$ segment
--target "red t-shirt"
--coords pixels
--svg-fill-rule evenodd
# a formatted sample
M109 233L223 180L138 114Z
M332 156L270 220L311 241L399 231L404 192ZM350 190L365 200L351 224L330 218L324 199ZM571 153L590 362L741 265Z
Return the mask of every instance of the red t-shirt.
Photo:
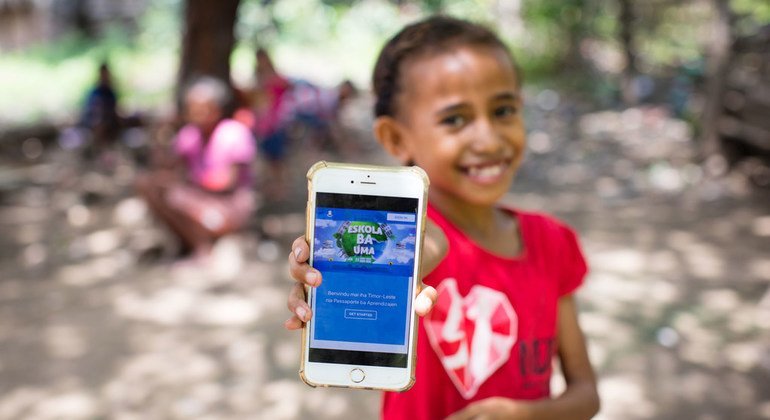
M518 219L523 249L519 256L511 258L498 256L480 247L429 205L428 217L441 228L447 237L449 245L448 253L437 268L424 279L425 284L435 287L439 293L438 301L430 314L420 321L417 348L416 382L413 388L403 393L385 392L381 416L386 419L442 419L475 401L495 396L523 400L542 399L550 396L551 361L556 349L557 299L574 291L582 282L587 269L575 234L570 228L553 218L542 214L511 210L512 215Z

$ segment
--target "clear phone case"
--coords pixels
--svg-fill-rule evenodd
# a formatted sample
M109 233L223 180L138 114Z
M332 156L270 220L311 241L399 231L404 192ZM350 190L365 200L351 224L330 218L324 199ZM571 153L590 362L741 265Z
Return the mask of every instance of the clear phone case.
M313 227L311 223L311 216L312 212L311 205L314 193L313 179L318 172L328 168L382 172L414 172L423 183L422 211L419 216L421 225L420 246L422 246L426 227L425 219L427 211L427 198L429 183L429 178L423 169L417 166L401 167L338 163L319 161L312 165L307 173L308 187L308 205L306 209L306 231L305 238L308 244L312 243ZM372 387L346 386L315 383L309 380L305 373L306 369L305 362L309 348L309 328L304 327L302 333L302 348L299 375L303 382L313 387L335 387L404 392L415 384L417 328L416 323L410 341L411 364L410 381L406 386L400 389ZM420 268L422 252L419 252L420 259L414 261L417 266L417 278L422 279ZM421 279L416 289L416 294L422 289ZM306 286L306 297L310 294L309 286ZM413 322L418 322L414 316Z

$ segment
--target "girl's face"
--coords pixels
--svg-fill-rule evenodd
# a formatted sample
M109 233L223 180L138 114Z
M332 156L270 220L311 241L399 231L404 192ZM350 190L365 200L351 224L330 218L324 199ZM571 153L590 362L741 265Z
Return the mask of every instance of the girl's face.
M503 51L489 47L462 46L453 51L419 58L404 64L402 76L402 89L396 104L399 114L384 126L390 125L391 129L376 128L378 136L389 151L404 162L412 161L428 173L431 183L431 194L434 198L442 198L473 205L493 205L507 192L524 153L525 145L525 131L521 113L521 98L515 69L511 61Z

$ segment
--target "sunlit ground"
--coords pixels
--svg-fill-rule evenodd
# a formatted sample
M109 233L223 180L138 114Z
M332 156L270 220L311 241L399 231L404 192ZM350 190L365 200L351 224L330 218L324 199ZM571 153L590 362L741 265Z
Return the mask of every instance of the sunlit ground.
M62 150L56 143L30 141L0 160L0 419L149 419L215 419L373 418L379 410L379 394L363 391L311 389L298 379L299 334L283 331L288 277L285 259L290 241L303 232L304 172L313 160L338 157L300 144L292 158L292 197L286 204L263 200L261 212L245 233L225 239L216 247L212 265L205 270L173 263L170 235L149 219L145 205L133 196L130 186L137 170L125 150L117 155L112 173L83 162L75 152ZM654 108L580 115L580 109L551 92L529 92L528 128L530 132L527 161L507 202L527 209L544 209L565 219L579 230L592 270L579 295L582 324L589 338L591 357L599 373L603 407L600 419L685 419L770 418L770 202L767 191L756 191L740 176L712 177L723 170L717 160L703 167L692 164L693 150L687 127ZM358 138L348 160L382 162L384 158L365 133L368 108L363 103L349 114L350 129ZM563 389L563 381L556 377L553 389Z

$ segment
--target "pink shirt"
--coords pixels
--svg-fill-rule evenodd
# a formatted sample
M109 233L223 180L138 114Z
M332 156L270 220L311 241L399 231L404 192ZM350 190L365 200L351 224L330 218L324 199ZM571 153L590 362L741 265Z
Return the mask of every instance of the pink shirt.
M215 176L229 170L232 165L240 165L236 186L248 188L252 186L252 178L248 166L255 158L255 144L253 136L247 127L236 121L229 119L224 119L215 128L208 143L204 143L200 129L190 124L183 127L177 135L174 145L174 151L185 160L189 180L200 186L204 185L206 177Z

